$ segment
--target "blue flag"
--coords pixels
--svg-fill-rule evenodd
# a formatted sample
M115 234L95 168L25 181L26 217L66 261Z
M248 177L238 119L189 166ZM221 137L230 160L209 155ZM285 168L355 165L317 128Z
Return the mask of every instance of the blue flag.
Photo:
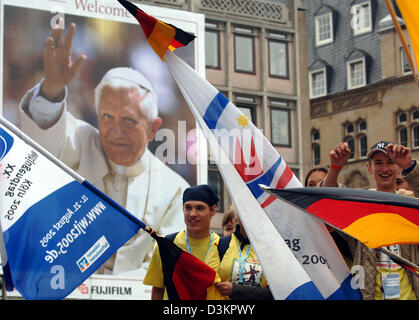
M7 290L16 289L26 299L63 299L68 295L93 273L119 248L137 233L145 225L96 188L60 163L16 129L12 131L10 127L0 126L0 188L1 236L0 243L4 276Z

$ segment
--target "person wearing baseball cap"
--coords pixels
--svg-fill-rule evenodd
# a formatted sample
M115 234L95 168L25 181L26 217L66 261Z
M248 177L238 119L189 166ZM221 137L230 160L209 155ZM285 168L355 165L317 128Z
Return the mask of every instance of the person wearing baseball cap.
M391 261L389 257L383 253L370 250L365 245L353 238L343 235L351 250L354 258L353 265L361 266L364 271L364 279L373 279L364 283L364 287L360 289L364 300L419 300L419 279L408 272L403 268ZM404 146L387 141L379 141L370 148L367 154L367 170L374 178L377 191L396 193L396 180L401 169L403 177L413 191L416 198L419 196L419 169L412 157L410 149ZM346 142L341 142L329 154L331 166L322 187L332 187L336 186L338 174L349 158L351 150ZM411 261L415 264L419 264L419 246L415 244L398 244L386 247L387 249Z
M185 250L207 264L211 266L213 261L217 261L218 257L214 243L217 243L220 237L215 233L210 230L210 223L213 216L215 215L219 198L211 186L205 184L193 186L186 189L183 194L183 205L184 221L186 228L185 230L167 235L166 238L170 240L179 247ZM164 278L159 250L157 243L154 247L152 257L144 279L143 284L152 286L151 300L164 300L168 299L164 284Z
M367 154L367 160L368 158L367 166L368 172L374 176L377 191L396 193L396 179L399 171L402 170L402 175L405 176L411 172L416 166L416 160L412 160L410 149L405 147L402 145L397 145L391 142L385 141L379 141L371 147Z
M367 159L370 159L375 152L379 151L384 153L387 154L386 147L393 144L392 142L384 141L379 141L370 148L367 154Z
M416 160L412 159L410 149L400 145L387 141L379 141L370 148L367 154L367 169L369 173L373 175L376 183L376 190L395 193L396 191L396 178L400 168L404 177L416 169ZM339 173L348 160L350 155L351 151L347 142L341 142L329 153L330 163L330 168L322 185L324 187L335 187ZM411 178L412 182L416 179Z

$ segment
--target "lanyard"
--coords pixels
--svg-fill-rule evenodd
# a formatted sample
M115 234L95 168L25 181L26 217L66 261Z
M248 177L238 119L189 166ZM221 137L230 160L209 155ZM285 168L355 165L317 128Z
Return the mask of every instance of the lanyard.
M250 252L251 246L250 242L244 257L242 257L242 252L240 244L240 242L238 239L238 244L239 262L239 284L242 284L244 281L245 261L246 262L247 260Z
M185 230L185 240L187 248L187 250L191 255L192 253L192 251L188 236L187 237L187 233ZM201 261L204 261L208 254L210 248L213 241L213 235L211 231L210 234L210 238L209 245L203 260Z

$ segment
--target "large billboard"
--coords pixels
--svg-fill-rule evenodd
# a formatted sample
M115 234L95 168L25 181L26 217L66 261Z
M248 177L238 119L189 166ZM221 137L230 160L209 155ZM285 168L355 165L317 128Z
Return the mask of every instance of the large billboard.
M4 117L16 125L61 160L125 207L138 218L164 234L184 229L181 201L182 191L186 186L207 182L206 148L189 108L166 66L152 50L136 20L115 0L0 0L0 60L0 111ZM141 132L135 132L135 127L141 125L122 112L114 114L106 111L113 98L122 92L102 90L95 98L95 88L110 69L118 70L110 74L130 79L137 76L126 75L124 69L114 68L126 68L137 71L146 79L147 85L138 85L152 91L157 102L159 120L156 125L147 127L152 133L144 129L146 151L134 145L140 140ZM204 15L172 9L137 4L142 10L155 17L197 35L195 41L174 52L205 77L204 46ZM143 234L131 240L115 254L99 273L100 283L106 283L107 278L113 281L134 279L135 286L141 284L153 244ZM58 65L65 55L61 50L68 50L68 65L82 61L80 68L69 77L70 71ZM151 287L134 287L131 299L149 299ZM49 84L65 84L65 90L52 98ZM66 40L73 23L75 29L70 48L66 47ZM154 124L154 118L149 119L142 108L139 116ZM114 103L120 104L119 110L126 110L122 97ZM90 285L88 281L80 292L86 293ZM105 104L105 92L111 97ZM142 256L133 258L140 250ZM106 125L111 119L115 124ZM128 161L133 156L136 161Z

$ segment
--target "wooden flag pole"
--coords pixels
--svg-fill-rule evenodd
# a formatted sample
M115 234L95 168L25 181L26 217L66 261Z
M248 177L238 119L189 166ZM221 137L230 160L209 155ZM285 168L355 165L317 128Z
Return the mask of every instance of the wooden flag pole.
M390 0L385 0L387 6L397 32L402 44L402 46L406 54L417 84L419 87L419 80L416 71L415 65L410 51L406 40L403 34L403 32L399 23L393 6Z

